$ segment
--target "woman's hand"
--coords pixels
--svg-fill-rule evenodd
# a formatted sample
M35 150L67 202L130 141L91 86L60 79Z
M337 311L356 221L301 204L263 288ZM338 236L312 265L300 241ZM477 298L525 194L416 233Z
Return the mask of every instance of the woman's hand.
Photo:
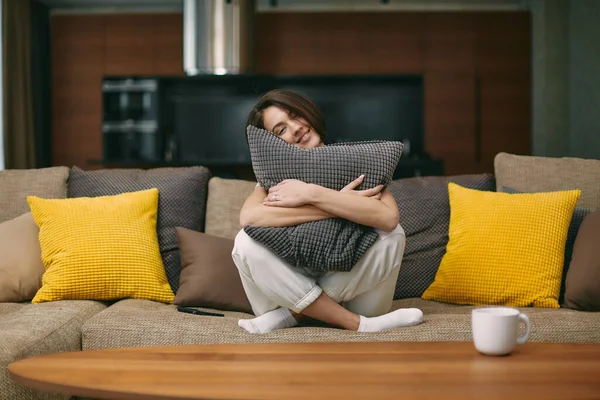
M261 186L257 186L245 202L240 213L239 221L241 226L246 226L250 225L257 226L274 227L293 226L304 223L322 220L335 217L335 216L312 205L308 205L297 207L271 207L264 205L264 201L268 194Z
M256 188L257 196L262 191L262 204L273 211L290 212L307 208L315 212L324 212L324 214L310 219L300 219L298 215L284 223L275 216L267 221L261 221L256 218L241 218L241 223L254 224L261 226L287 226L308 221L319 220L334 217L343 218L359 224L368 226L388 232L396 228L399 222L399 214L397 204L389 189L382 190L380 186L370 189L358 191L354 189L361 183L364 178L357 179L339 191L333 190L314 184L310 184L297 180L286 180L269 190L265 199L264 192L260 188ZM370 201L373 196L379 201ZM273 221L277 221L275 225L271 225ZM256 214L264 214L262 211Z
M266 198L264 199L263 204L269 206L283 207L290 208L303 206L309 203L309 184L306 183L299 180L285 180L270 189Z
M364 190L353 190L357 187L362 183L364 179L364 175L362 175L344 187L340 192L347 193L355 194L360 196L373 198L378 200L381 199L382 193L383 185L379 185L373 188Z

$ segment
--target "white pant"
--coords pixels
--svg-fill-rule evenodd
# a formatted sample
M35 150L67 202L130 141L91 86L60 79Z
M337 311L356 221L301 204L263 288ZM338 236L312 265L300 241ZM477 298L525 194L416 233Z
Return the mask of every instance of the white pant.
M292 266L281 259L268 248L252 239L242 229L236 237L232 254L233 259L239 271L242 283L255 315L258 316L277 308L284 307L298 313L308 306L324 292L335 301L354 313L367 317L378 316L389 312L392 303L397 278L405 247L405 232L399 224L393 232L378 231L379 237L369 250L362 256L350 272L329 272L322 276L311 276L310 271Z

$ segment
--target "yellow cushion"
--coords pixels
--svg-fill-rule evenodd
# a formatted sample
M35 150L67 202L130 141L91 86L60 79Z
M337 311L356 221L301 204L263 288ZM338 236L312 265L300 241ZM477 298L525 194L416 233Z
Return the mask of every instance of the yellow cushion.
M472 190L450 183L448 188L451 212L449 230L449 242L434 281L422 295L422 299L468 305L504 305L518 307L538 307L559 308L558 298L561 282L564 252L568 228L575 205L580 195L580 190L529 194L513 194Z
M145 299L168 303L173 301L174 295L168 283L160 254L156 230L158 199L158 190L154 189L95 198L43 199L33 196L27 198L34 220L40 229L39 236L43 263L46 270L42 279L42 286L33 299L33 303L70 299L111 300L126 298Z

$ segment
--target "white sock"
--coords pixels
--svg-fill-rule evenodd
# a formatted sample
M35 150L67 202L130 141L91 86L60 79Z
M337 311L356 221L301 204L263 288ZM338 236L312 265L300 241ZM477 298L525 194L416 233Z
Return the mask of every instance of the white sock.
M293 327L299 324L287 308L279 308L252 319L242 319L238 321L238 326L244 329L250 333L267 333L273 330Z
M368 318L360 315L360 322L358 332L379 332L388 329L404 327L420 324L423 320L423 312L416 308L406 308L400 309L388 313L381 316Z

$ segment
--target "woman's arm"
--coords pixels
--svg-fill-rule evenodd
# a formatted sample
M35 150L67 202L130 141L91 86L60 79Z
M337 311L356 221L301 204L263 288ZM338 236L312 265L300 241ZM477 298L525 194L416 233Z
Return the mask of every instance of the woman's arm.
M307 222L315 221L333 217L331 214L312 205L306 205L292 208L276 207L271 207L263 204L267 195L263 187L257 186L244 204L240 213L240 224L243 226L251 225L256 226L265 226L272 227L291 226Z
M309 203L320 209L342 218L361 224L389 232L395 229L399 222L399 213L397 204L391 192L386 188L383 192L380 200L337 191L314 185L310 185L309 195Z
M383 191L380 199L370 196L381 191L381 187L371 189L363 191L363 195L356 195L355 193L343 190L339 192L335 190L325 188L321 186L309 184L296 180L287 180L270 189L265 205L275 208L287 208L311 205L334 216L344 218L357 223L386 231L392 231L399 224L399 213L397 203L388 188Z

